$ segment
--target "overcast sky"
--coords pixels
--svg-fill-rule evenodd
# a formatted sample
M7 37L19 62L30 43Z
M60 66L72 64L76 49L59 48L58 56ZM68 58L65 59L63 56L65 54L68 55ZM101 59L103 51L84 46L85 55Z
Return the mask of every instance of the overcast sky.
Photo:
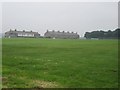
M2 4L0 2L0 34L2 31Z
M79 32L77 33L81 36L84 36L84 33L88 31L99 30L113 30L117 28L118 26L118 3L116 2L40 2L36 3L32 2L25 2L21 3L17 2L13 2L9 3L3 3L2 6L2 26L3 33L10 30L10 28L12 29L32 31L36 31L43 35L46 31L47 29L49 30L64 31L68 31Z

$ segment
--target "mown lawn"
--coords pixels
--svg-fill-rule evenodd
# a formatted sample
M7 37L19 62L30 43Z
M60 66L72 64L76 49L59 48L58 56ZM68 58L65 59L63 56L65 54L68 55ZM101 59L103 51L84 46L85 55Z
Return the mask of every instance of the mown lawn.
M0 90L2 87L2 39L0 37Z
M47 39L27 38L4 38L2 41L2 69L3 88L51 88L49 87L56 88L56 87L67 88L65 87L73 88L77 87L78 88L117 88L118 86L118 44L117 40L82 40L52 39Z

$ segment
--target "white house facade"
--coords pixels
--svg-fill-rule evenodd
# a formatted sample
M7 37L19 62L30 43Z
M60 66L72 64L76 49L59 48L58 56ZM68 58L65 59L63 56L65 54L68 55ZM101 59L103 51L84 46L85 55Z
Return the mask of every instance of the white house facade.
M15 29L16 30L11 30L7 32L5 32L5 37L11 38L14 37L34 37L32 38L36 37L34 38L40 37L40 34L38 32L28 31L22 30L24 31L18 31Z

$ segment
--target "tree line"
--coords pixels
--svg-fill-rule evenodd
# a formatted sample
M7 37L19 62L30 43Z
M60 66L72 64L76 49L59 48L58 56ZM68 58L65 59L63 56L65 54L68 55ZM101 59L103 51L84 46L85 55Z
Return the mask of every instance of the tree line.
M105 31L101 31L103 30L98 31L86 32L84 36L85 38L89 39L93 38L104 39L115 39L119 38L120 40L120 28L115 29L117 30L111 31L112 30Z

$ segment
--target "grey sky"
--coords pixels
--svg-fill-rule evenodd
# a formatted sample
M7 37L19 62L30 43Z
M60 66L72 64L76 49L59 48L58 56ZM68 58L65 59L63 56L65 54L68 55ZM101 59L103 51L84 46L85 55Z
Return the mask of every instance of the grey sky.
M12 3L3 3L2 6L2 23L3 29L2 27L3 32L8 31L11 27L11 29L26 30L31 30L36 31L43 35L46 31L47 29L50 30L68 31L72 31L77 32L81 36L83 36L86 31L101 30L113 30L117 28L118 26L118 3L116 2L46 2L30 3L26 2L20 3L15 3L10 2Z
M2 36L1 31L2 33L2 6L0 2L0 38L3 37ZM0 45L2 41L3 40L0 39ZM0 47L1 50L1 45ZM1 57L0 59L1 61Z

